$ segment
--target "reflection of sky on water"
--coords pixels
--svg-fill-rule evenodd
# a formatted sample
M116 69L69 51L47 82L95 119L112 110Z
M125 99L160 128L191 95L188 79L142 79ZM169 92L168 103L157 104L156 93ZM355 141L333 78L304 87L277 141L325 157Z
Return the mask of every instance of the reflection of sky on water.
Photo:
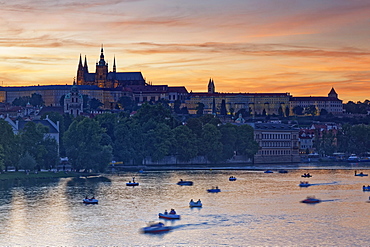
M362 191L363 184L370 183L368 179L353 176L353 170L309 170L314 177L305 180L316 186L301 189L298 185L302 174L308 170L291 170L285 174L276 173L266 174L262 171L228 170L200 170L198 171L173 171L134 173L129 173L101 178L71 178L61 179L57 182L34 184L28 187L22 186L1 188L0 207L0 245L75 245L112 245L171 246L206 245L210 246L229 245L235 246L248 245L309 246L313 242L320 246L353 245L351 236L356 236L357 245L367 245L369 209L367 201L370 194ZM157 235L140 233L140 229L151 221L161 221L174 228L168 233ZM181 215L181 220L171 221L158 220L158 213L173 208ZM301 200L312 195L322 200L320 204L312 205L301 204ZM83 205L82 200L86 195L93 196L100 200L98 205ZM189 208L189 199L202 199L203 208ZM134 175L140 184L136 187L129 187L125 185ZM180 179L194 181L194 186L180 186L176 184ZM221 193L206 193L213 186L219 186ZM233 182L227 181L230 175L237 176L237 181Z

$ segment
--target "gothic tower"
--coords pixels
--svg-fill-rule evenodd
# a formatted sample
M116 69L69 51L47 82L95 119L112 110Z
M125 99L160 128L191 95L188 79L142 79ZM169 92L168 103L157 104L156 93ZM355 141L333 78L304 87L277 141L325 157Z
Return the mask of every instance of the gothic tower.
M108 63L106 63L104 59L103 47L102 45L100 59L98 63L96 63L96 64L95 83L101 88L105 88L106 86L108 71Z
M77 85L84 85L85 81L84 80L84 75L85 71L84 70L84 66L82 64L82 60L81 55L80 53L79 66L78 64L77 77Z
M213 79L211 79L209 80L208 89L208 93L211 94L215 93L215 87Z

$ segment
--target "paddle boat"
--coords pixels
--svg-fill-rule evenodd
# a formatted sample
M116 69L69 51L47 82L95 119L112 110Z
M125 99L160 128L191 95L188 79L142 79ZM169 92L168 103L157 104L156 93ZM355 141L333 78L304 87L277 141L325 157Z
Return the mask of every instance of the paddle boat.
M357 171L355 171L355 176L362 176L360 177L364 176L368 176L368 174L364 174L363 172L357 173Z
M277 172L282 173L288 173L288 171L286 170L280 170Z
M191 201L189 203L189 207L202 207L202 201L201 203L200 198L198 201L194 202L192 198Z
M303 181L304 182L301 181L299 185L301 187L308 187L312 185L307 182Z
M363 189L363 191L370 191L370 185L366 186L364 184Z
M176 214L176 213L174 209L171 209L170 214L169 212L168 214L166 209L164 213L159 213L159 218L171 220L178 219L180 219L180 215Z
M312 204L321 202L321 200L316 198L312 196L311 197L307 197L307 198L301 201L301 203L307 203Z
M212 193L217 193L222 191L216 186L216 188L208 189L207 188L207 192Z
M313 176L309 173L306 174L305 172L302 176L301 174L301 177L308 178L312 177Z
M181 179L180 180L178 183L177 181L177 185L186 186L192 186L193 184L193 182L191 181L185 181Z
M83 203L86 204L98 204L98 200L93 197L94 198L89 198L85 197L87 198L83 199Z
M140 184L137 182L132 182L130 181L126 183L126 186L137 186Z
M263 172L265 173L272 173L274 172L270 170L266 170L266 171Z
M229 181L236 181L237 180L236 177L232 176L230 176L229 179Z
M147 233L161 233L170 231L173 228L169 226L165 226L162 222L157 222L159 223L152 223L150 224L146 227L142 228L142 232Z

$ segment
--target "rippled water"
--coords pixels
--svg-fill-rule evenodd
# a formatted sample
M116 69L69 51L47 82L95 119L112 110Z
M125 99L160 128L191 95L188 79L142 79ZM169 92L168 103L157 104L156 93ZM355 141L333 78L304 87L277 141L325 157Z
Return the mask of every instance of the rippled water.
M251 246L369 246L369 235L370 203L367 203L370 192L362 192L362 186L370 184L370 177L355 177L353 170L341 169L309 170L313 177L306 180L299 176L308 170L301 169L294 169L285 174L279 173L266 174L262 171L244 170L156 171L140 173L128 173L118 176L114 175L101 178L76 179L72 178L34 183L2 185L0 189L0 245L19 246ZM140 229L150 221L158 221L158 213L174 207L183 219L175 221L163 221L167 225L174 226L173 230L167 233L157 235L140 233ZM311 194L324 201L315 205L308 205L299 202ZM86 195L93 196L100 200L98 205L83 205L82 200ZM188 208L189 199L202 199L203 208ZM175 184L179 179L194 181L194 186L179 186ZM140 184L138 187L127 187L125 183L132 179L133 175ZM299 188L298 183L304 180L314 184L307 188ZM206 193L213 186L219 186L221 193ZM237 176L237 181L233 182L227 181L230 175Z

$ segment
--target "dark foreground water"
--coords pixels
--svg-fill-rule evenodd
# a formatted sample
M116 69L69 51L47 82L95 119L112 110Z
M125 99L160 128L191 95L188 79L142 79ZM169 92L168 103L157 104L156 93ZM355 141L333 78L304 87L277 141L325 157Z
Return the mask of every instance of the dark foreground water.
M11 186L3 184L0 190L0 246L369 246L370 236L370 203L368 203L370 192L362 192L362 186L370 184L370 177L354 177L354 170L346 169L290 169L288 173L277 173L267 174L262 171L242 170L155 171L136 173L128 173L118 176L107 176L103 178L76 179L72 178L62 179L55 182L28 183ZM174 207L183 219L175 221L161 221L175 228L170 232L157 235L140 233L140 229L150 221L158 221L158 213ZM322 200L318 205L308 205L299 202L311 194ZM86 195L93 196L100 200L98 205L83 205L82 200ZM202 199L203 208L188 208L189 199ZM179 186L175 184L179 179L194 181L194 186ZM134 175L140 186L133 188L125 185ZM308 181L314 185L307 188L299 188L299 181ZM219 186L221 193L206 193L213 186ZM309 171L314 177L307 179L301 178L301 174ZM227 178L232 175L236 176L238 181L230 182Z

